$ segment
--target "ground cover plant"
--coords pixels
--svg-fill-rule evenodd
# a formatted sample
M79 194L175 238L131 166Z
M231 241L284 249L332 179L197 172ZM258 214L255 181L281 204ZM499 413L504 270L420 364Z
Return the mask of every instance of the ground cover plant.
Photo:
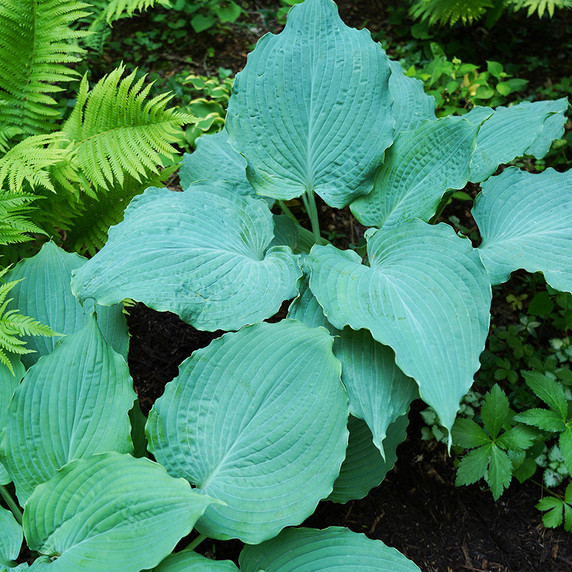
M566 101L544 102L497 109L476 108L464 117L435 118L434 102L365 33L345 28L330 0L309 0L292 10L284 33L263 38L234 84L225 131L201 138L181 170L182 194L152 187L130 204L124 222L112 229L107 245L88 262L48 243L36 257L22 262L12 272L15 306L65 335L63 341L30 339L37 353L5 370L2 418L3 437L0 449L4 485L13 482L28 546L40 554L30 568L160 570L212 567L235 569L234 564L208 561L192 551L201 538L240 539L247 544L238 564L246 570L333 569L343 556L350 559L349 569L417 569L413 564L382 544L342 529L315 530L296 528L326 496L339 503L364 496L394 464L396 446L404 439L409 405L418 394L437 411L441 424L450 432L462 397L471 385L487 335L492 285L504 281L515 269L541 270L556 289L569 291L570 176L550 170L535 176L513 168L493 177L498 165L524 154L542 157L562 131ZM160 310L170 310L201 329L230 331L186 360L146 420L146 444L125 361L127 337L120 303L128 297ZM447 225L431 223L451 189L463 188L468 180L483 187L473 211L484 241L476 248ZM367 249L340 251L322 238L314 192L334 209L348 205L367 230ZM3 558L7 567L15 564L23 530L7 511L0 522L6 531ZM312 228L301 228L288 206L294 198L305 204ZM186 552L168 557L177 541L194 527L201 534ZM286 319L267 324L286 300L292 300ZM16 516L20 513L6 486L0 490ZM158 463L128 455L145 456L146 445Z

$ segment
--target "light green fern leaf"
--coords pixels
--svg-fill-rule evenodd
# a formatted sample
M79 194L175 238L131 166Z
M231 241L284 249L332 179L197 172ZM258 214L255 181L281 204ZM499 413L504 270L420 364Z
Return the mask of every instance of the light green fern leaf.
M21 335L36 336L55 336L60 335L47 326L27 316L22 315L18 310L12 310L6 311L6 306L13 300L7 297L10 291L20 280L2 283L0 286L0 363L4 364L13 372L12 364L8 354L15 354L22 355L33 351L25 347L25 341L21 339ZM4 276L9 269L9 267L0 271L0 281Z
M431 26L437 23L454 25L459 19L464 24L470 24L483 16L489 8L493 7L493 0L414 0L410 10L413 17L428 21Z
M572 8L572 0L509 0L509 4L516 10L527 9L527 15L530 16L536 12L541 18L547 10L550 17L553 17L555 9L568 9Z
M0 158L0 189L5 188L12 192L18 193L24 191L24 183L27 183L32 190L39 186L55 192L51 179L50 168L55 165L68 159L73 152L68 146L64 146L65 141L63 133L57 132L53 134L30 136L14 146Z
M0 139L6 149L6 140L17 135L35 135L55 130L59 115L52 94L63 89L57 84L77 78L77 74L69 65L80 60L79 55L83 50L76 43L77 39L85 36L86 32L72 29L71 25L87 13L88 4L74 0L1 0L0 5Z
M103 78L90 90L85 76L80 86L76 105L62 129L68 139L73 142L74 161L87 195L96 196L98 189L106 190L116 185L123 186L125 176L129 175L139 181L145 180L149 172L157 173L163 163L161 155L172 159L178 152L171 144L179 140L182 126L195 120L191 115L166 107L171 95L163 94L147 99L152 83L144 86L145 76L136 81L136 71L121 80L125 67L121 66Z
M16 244L28 241L32 238L29 233L34 233L43 234L43 230L33 223L29 218L34 210L30 203L38 198L34 195L22 194L14 195L8 192L0 190L0 245Z

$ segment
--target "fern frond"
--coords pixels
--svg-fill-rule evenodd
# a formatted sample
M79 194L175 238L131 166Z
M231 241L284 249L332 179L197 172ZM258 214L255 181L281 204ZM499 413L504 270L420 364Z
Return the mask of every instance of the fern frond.
M67 160L73 154L73 150L68 146L61 145L66 141L63 133L57 132L53 134L30 136L14 146L0 158L0 189L6 185L11 192L22 192L25 181L33 189L40 186L55 192L51 179L49 168L60 162Z
M493 0L415 0L410 10L413 17L417 19L427 20L430 25L437 24L435 23L454 25L457 21L461 20L463 24L469 24L483 16L489 8L493 7Z
M83 50L77 45L76 40L85 36L87 32L72 29L71 24L89 13L84 10L89 5L77 0L3 0L0 4L0 124L2 128L2 139L7 137L7 127L9 137L13 137L15 132L21 135L35 135L55 130L58 112L55 108L56 101L49 94L62 90L57 84L77 78L77 73L68 66L80 60L79 55Z
M97 188L106 190L115 185L122 186L127 174L140 181L150 172L157 173L162 162L161 155L171 158L178 152L171 144L179 140L182 125L195 121L191 115L166 107L171 95L163 94L147 99L152 84L144 85L145 76L135 82L136 71L121 80L125 67L121 66L100 80L90 91L86 78L82 80L75 107L62 129L68 139L74 142L75 158L78 172L84 177L85 191L95 197Z
M547 11L550 17L553 17L555 9L572 9L572 0L509 0L509 4L516 10L527 9L527 16L530 16L536 12L540 18L544 15L545 11Z
M29 233L45 234L43 230L33 223L29 218L35 209L30 203L39 198L33 195L22 194L14 195L0 190L0 245L5 246L9 244L16 244L28 241L32 238Z

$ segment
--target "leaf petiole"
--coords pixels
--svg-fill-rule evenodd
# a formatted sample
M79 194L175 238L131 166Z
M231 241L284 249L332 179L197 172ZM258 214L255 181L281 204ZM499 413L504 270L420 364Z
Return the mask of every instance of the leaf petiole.
M0 494L6 503L16 519L21 526L22 524L22 512L4 485L0 485Z

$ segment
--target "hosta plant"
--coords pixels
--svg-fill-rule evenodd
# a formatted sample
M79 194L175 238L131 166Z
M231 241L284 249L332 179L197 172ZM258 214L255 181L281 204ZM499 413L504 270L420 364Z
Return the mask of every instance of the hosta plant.
M478 106L462 117L435 118L434 100L423 93L421 82L407 77L367 32L345 27L332 0L308 0L293 7L283 33L263 36L234 84L224 131L201 139L181 170L182 193L152 187L129 204L123 222L110 230L108 243L89 261L77 260L65 270L81 306L69 300L81 321L76 329L55 325L47 314L67 306L48 302L42 320L65 337L28 369L5 382L12 396L4 416L0 460L23 508L23 530L29 547L42 555L31 566L89 570L190 569L199 556L192 550L202 538L242 540L246 545L239 558L240 570L415 570L416 566L387 546L343 529L297 529L323 498L342 503L365 496L394 465L397 445L404 439L410 402L419 396L435 410L444 429L450 433L461 399L471 386L488 333L492 285L506 280L514 269L541 270L555 289L570 290L572 275L570 260L572 201L570 176L550 170L536 176L511 168L495 176L498 166L524 154L542 157L562 131L566 100L527 103L497 110ZM118 307L125 298L139 301L159 311L171 311L199 329L227 332L186 359L145 422L147 449L155 461L131 458L134 445L142 456L141 420L124 364L103 337L103 307ZM448 225L433 222L448 194L469 182L483 184L473 210L483 239L478 248ZM347 206L365 227L366 249L340 251L321 237L318 199L336 210ZM305 205L311 228L302 228L287 205L294 198ZM199 535L183 553L166 556L193 525ZM51 300L37 290L45 279L39 274L22 299ZM202 561L195 566L233 568L233 564ZM38 258L27 264L54 266Z

